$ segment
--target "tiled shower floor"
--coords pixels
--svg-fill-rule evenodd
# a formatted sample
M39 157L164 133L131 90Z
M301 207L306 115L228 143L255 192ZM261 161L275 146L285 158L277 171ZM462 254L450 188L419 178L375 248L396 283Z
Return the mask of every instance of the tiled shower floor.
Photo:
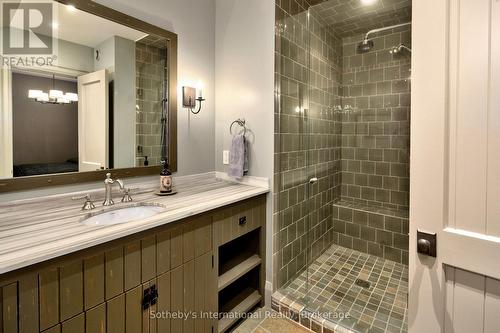
M307 303L298 305L292 303L291 308L300 308L304 305L307 310L332 316L330 320L336 322L353 331L374 333L383 332L407 332L407 304L408 282L408 267L398 263L335 245L333 245L309 266L310 291L306 299L306 272L304 272L279 292L294 303ZM370 288L362 287L355 284L357 278L370 282ZM349 313L349 318L336 319L335 315L340 315Z

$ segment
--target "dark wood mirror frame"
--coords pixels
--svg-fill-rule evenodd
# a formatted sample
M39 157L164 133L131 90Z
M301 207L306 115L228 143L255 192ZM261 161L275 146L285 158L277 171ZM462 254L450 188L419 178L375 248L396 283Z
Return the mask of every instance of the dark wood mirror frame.
M169 99L168 103L169 107L169 165L172 172L177 172L177 48L178 38L176 34L94 2L86 0L54 0L57 2L67 5L73 5L78 9L146 33L153 34L166 38L168 42L167 50L167 58L169 65ZM52 186L68 185L101 180L104 180L106 172L111 172L114 178L122 178L160 174L161 166L147 166L95 171L24 177L4 179L0 179L0 193L31 189Z

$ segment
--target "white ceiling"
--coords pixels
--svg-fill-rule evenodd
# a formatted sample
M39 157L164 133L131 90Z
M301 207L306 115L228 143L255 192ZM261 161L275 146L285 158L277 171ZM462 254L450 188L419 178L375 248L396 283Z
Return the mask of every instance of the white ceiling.
M148 35L148 34L102 18L79 10L69 10L67 6L59 3L54 2L57 10L57 21L59 25L58 32L58 38L64 40L94 48L110 37L117 36L136 41Z

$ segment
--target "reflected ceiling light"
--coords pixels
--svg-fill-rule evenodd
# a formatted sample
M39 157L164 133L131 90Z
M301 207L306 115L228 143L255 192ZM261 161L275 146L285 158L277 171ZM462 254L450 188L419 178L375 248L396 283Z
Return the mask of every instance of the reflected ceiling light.
M41 97L43 95L43 91L41 90L29 90L28 93L28 98L33 99L35 99Z
M50 101L49 98L48 93L43 93L42 91L42 93L38 98L37 96L36 101L44 103L46 103Z
M65 99L66 99L70 102L78 102L78 95L75 93L67 93L64 95Z
M54 22L51 23L52 28L56 30L59 28L59 23L54 21Z
M62 98L64 94L61 90L57 90L53 89L49 91L49 98L54 99Z
M52 77L52 89L47 93L40 90L32 89L28 90L28 98L38 102L44 103L57 104L68 104L78 102L78 94L69 92L65 93L63 91L55 89L55 74Z
M379 0L361 0L361 3L364 5L369 5L373 4Z
M73 5L67 5L66 7L69 12L74 12L76 11L76 7Z

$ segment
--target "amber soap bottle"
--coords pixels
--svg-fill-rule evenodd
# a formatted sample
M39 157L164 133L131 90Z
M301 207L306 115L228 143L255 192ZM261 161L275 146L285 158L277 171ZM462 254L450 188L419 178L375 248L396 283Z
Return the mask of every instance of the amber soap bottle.
M162 170L160 174L160 192L163 193L168 193L172 192L172 188L173 184L172 179L172 175L169 169L168 168L168 163L165 161L163 161L163 166Z

